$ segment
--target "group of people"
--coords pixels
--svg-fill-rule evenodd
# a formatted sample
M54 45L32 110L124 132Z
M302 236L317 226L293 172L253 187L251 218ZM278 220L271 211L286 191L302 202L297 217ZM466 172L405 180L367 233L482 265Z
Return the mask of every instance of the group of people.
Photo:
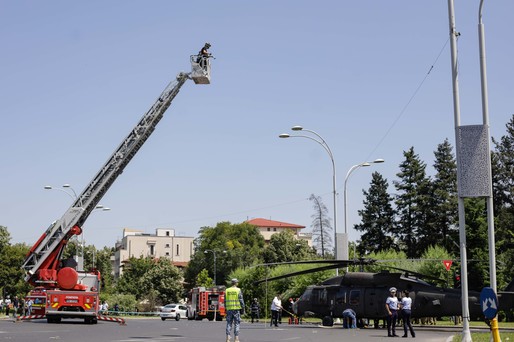
M386 301L385 306L388 314L386 318L387 322L388 337L399 337L396 333L396 324L399 317L399 312L401 312L401 317L403 321L404 335L401 337L408 337L408 331L412 335L410 336L415 337L415 333L411 323L412 300L409 296L409 291L404 289L402 299L401 297L400 301L396 295L397 290L394 286L389 289L390 294Z
M239 334L241 317L245 312L245 306L242 292L238 285L238 279L232 279L231 282L232 286L225 291L226 328L226 341L231 342L231 332L234 331L234 342L239 342ZM289 298L285 308L283 307L280 295L277 294L272 301L271 306L271 319L270 326L277 326L281 323L282 311L292 318L293 315L293 306L294 302L293 298ZM259 322L261 306L257 299L255 297L250 305L251 323Z
M6 299L1 302L1 311L4 312L7 316L12 315L15 319L20 310L23 315L30 315L32 310L33 301L29 298L26 302L20 299L16 296L11 300L10 295Z
M394 286L389 289L390 296L386 299L385 307L387 312L386 319L387 323L388 337L399 337L396 333L396 326L400 311L403 322L404 335L401 337L408 337L408 332L415 338L415 333L411 323L412 298L410 298L408 289L403 291L403 295L400 299L396 296L397 290ZM245 311L245 306L241 289L238 287L238 279L231 279L232 287L228 288L225 293L226 324L226 341L230 342L232 326L234 331L234 342L239 342L239 336L241 317ZM271 305L271 319L270 326L277 326L280 322L282 309L292 316L294 300L290 298L287 303L287 310L283 308L280 295L276 295L273 299ZM348 308L343 311L343 328L357 328L357 316L354 310ZM256 297L254 298L250 306L251 318L252 323L259 320L260 305Z

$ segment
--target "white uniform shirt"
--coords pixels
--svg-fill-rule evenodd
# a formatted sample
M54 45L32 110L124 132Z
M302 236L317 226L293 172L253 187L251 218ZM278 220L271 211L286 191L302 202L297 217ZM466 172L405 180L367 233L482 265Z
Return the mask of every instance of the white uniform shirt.
M398 298L396 297L388 297L386 301L386 303L389 307L390 310L398 310Z
M409 297L403 297L401 303L402 306L402 310L411 310L412 303L412 299Z
M281 300L276 297L275 297L272 302L271 306L271 310L274 311L279 311L281 308Z

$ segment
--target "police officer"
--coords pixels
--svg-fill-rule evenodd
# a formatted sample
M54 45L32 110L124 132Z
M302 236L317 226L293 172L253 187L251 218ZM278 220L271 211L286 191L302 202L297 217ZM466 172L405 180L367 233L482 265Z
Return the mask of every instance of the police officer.
M389 288L390 295L386 301L385 306L388 314L387 317L387 321L388 337L397 337L395 329L398 317L398 298L396 297L396 293L397 289L394 287Z
M232 286L225 291L225 298L226 320L226 341L230 342L230 338L232 326L234 323L234 342L239 342L239 332L240 328L241 314L244 314L244 304L243 295L241 289L237 287L238 283L238 280L234 278L231 281Z

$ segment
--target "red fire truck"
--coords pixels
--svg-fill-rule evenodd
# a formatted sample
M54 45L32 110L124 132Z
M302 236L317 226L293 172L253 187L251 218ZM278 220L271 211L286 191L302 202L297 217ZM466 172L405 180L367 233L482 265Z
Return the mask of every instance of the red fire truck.
M25 298L25 303L27 303L29 299L32 300L32 304L31 315L35 315L40 316L45 315L46 303L47 296L46 289L43 287L35 287L34 289L30 291L28 295Z
M153 132L173 100L185 82L191 78L196 84L210 84L210 63L207 57L201 67L195 55L191 56L192 72L188 73L183 72L179 73L174 81L168 84L164 90L103 166L70 207L60 219L51 224L29 251L22 266L25 273L25 281L36 287L42 287L46 292L46 305L44 314L49 323L58 323L63 318L81 318L87 323L97 323L97 320L114 321L124 323L124 320L103 316L98 313L100 282L100 273L96 270L87 271L78 269L76 260L70 259L62 259L63 252L68 242L73 236L82 234L82 227L93 210L98 206L100 201L110 187ZM32 315L20 317L20 319L28 319L39 318ZM39 300L44 303L43 299Z
M206 317L210 321L214 320L221 321L226 315L224 303L225 290L225 286L217 286L212 288L198 287L194 288L189 292L187 316L189 320L201 320Z

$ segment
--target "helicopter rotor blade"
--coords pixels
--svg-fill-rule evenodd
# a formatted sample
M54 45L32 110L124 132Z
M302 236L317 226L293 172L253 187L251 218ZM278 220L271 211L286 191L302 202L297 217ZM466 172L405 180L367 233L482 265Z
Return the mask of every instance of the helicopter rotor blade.
M414 271L412 271L405 269L392 266L382 265L382 267L384 267L400 271L404 272L407 275L413 275L421 279L430 279L444 284L445 282L446 284L446 280L432 276L424 274L419 273Z
M255 286L256 285L269 281L272 281L286 278L300 275L313 273L337 268L341 268L347 266L344 264L334 264L332 265L324 266L295 272L289 273L282 275L268 278L259 280L254 282Z

